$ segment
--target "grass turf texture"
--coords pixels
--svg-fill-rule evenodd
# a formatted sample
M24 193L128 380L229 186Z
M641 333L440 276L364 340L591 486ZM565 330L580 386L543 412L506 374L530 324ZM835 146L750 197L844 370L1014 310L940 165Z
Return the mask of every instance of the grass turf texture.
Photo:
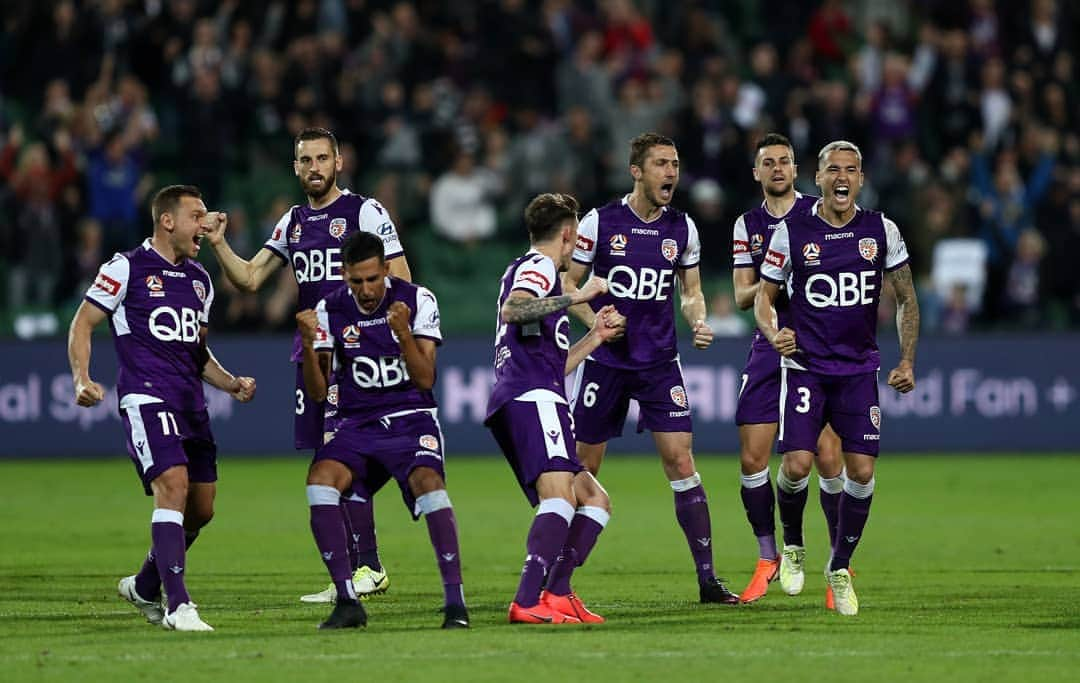
M554 680L766 680L784 672L801 680L930 680L1041 681L1073 680L1080 667L1080 534L1073 482L1080 480L1080 457L1031 455L1011 457L887 456L881 460L872 516L854 561L862 613L851 619L823 609L826 537L814 482L807 510L807 582L803 596L787 597L775 583L760 603L736 608L699 605L691 561L673 513L672 497L654 457L631 457L610 455L602 477L614 501L613 521L574 584L588 605L610 620L599 627L510 627L504 617L519 574L531 512L501 458L452 458L448 483L460 526L472 631L440 632L441 588L424 523L411 523L394 489L376 497L380 548L393 582L388 594L369 601L367 631L320 633L314 629L330 607L302 605L297 596L325 587L325 572L309 533L303 487L306 459L222 459L216 517L189 554L188 586L213 634L171 633L145 623L138 612L115 596L116 580L137 570L148 544L151 506L126 460L0 462L0 479L5 482L0 531L0 679L7 681L296 680L437 681ZM710 498L717 568L733 590L742 590L754 565L757 550L738 498L737 462L731 457L699 457L699 466Z

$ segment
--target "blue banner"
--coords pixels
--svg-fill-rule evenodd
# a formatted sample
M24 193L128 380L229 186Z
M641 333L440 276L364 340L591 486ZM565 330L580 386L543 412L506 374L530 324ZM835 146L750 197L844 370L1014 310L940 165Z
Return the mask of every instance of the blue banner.
M1080 451L1080 363L1075 359L1080 340L1078 335L923 339L919 349L916 390L903 396L881 384L882 451ZM40 343L0 341L0 457L55 456L73 457L124 453L124 441L113 389L116 365L111 339L96 335L91 375L109 389L109 399L93 409L75 407L64 342L54 340ZM227 369L257 378L258 394L251 404L241 404L207 386L215 436L222 452L256 454L285 453L291 450L294 405L294 370L288 360L290 337L219 337L213 341L214 352ZM451 339L439 349L438 393L441 419L449 453L495 453L498 449L482 422L492 376L490 339ZM748 343L742 340L719 339L707 352L686 348L682 355L686 393L694 412L694 443L696 453L737 453L738 440L733 418ZM652 451L650 435L636 433L633 414L621 437L610 444L613 451ZM896 359L896 348L884 347L882 381Z

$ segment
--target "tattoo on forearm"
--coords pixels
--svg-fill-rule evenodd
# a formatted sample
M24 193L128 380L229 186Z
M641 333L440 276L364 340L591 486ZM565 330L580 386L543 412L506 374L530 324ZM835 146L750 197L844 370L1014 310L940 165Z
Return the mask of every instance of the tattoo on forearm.
M573 303L570 295L562 295L553 297L535 298L517 297L508 299L505 303L503 309L503 318L506 323L522 324L536 321L553 312L565 309Z
M901 359L914 362L916 348L918 340L920 320L920 311L912 280L911 271L907 265L891 273L891 281L895 292L897 303L897 323L901 355Z

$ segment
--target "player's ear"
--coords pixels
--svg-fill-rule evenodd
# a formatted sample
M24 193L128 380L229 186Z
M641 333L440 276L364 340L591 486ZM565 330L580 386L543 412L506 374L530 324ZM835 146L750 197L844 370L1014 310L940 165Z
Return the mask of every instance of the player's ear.
M761 180L759 172L755 164L753 167L752 165L752 173L753 177L756 182L760 182Z
M343 156L339 153L335 153L335 168L336 172L342 171L343 167Z
M295 160L293 162L293 167L294 173L298 178L300 175L300 168L299 161Z
M640 167L636 165L631 165L630 170L632 177L635 181L641 180L642 176L642 171Z

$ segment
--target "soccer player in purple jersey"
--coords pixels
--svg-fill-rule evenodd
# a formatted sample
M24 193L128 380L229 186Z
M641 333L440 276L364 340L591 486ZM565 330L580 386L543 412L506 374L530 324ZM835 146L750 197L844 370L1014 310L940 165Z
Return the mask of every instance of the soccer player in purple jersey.
M651 430L674 496L676 517L685 535L696 568L700 601L707 603L738 604L738 596L730 592L714 574L711 527L706 495L693 459L691 413L679 362L672 303L674 281L678 278L682 313L693 330L693 346L703 349L712 343L713 333L705 322L706 310L699 272L700 246L697 229L689 216L669 206L679 178L679 159L673 140L655 133L644 133L631 141L629 171L635 182L632 193L590 212L581 220L573 261L562 283L571 297L587 271L608 280L608 292L585 305L570 310L591 328L597 310L613 303L626 318L626 334L620 339L597 348L582 364L577 375L573 412L576 428L578 458L595 475L600 469L608 440L622 433L630 399L636 399L640 408L639 430Z
M570 587L571 572L585 561L610 517L610 499L595 478L579 463L574 446L574 426L565 392L565 378L592 350L623 334L625 321L610 304L597 311L590 331L572 347L569 338L569 317L563 312L572 305L589 301L607 291L607 282L596 276L572 295L564 295L558 274L567 269L577 237L577 200L566 194L540 194L531 201L523 214L530 237L530 251L512 262L502 278L495 346L495 383L489 400L486 421L531 505L538 508L526 541L527 554L516 594L509 608L508 618L511 623L602 623L604 618L588 610Z
M769 583L779 577L782 589L789 595L799 595L804 585L803 513L807 499L808 475L800 480L780 467L775 496L769 481L768 462L777 433L780 385L780 356L756 329L742 378L735 419L740 436L741 497L746 514L759 545L759 559L750 582L740 594L740 600L746 603L756 601L766 594ZM795 192L794 182L797 171L791 142L781 134L769 133L757 143L753 176L762 187L764 198L762 204L738 217L733 230L733 280L736 303L741 310L751 309L760 283L758 275L773 230L789 215L809 212L817 198ZM816 458L819 477L821 506L825 513L831 541L835 540L838 504L843 482L839 439L827 425L818 440ZM783 554L776 551L774 510L778 501L784 535ZM787 323L787 296L782 292L776 304L780 328Z
M153 235L135 249L114 255L101 269L76 313L69 329L68 351L77 405L94 406L105 398L103 387L89 377L92 330L108 317L119 363L117 391L128 451L147 494L155 498L151 524L152 547L139 573L120 579L118 594L139 609L149 622L174 631L213 631L201 618L185 587L185 552L212 517L217 478L216 451L202 386L203 381L246 403L255 395L255 379L235 376L223 368L207 347L207 323L214 293L209 275L196 260L202 237L218 216L208 213L197 187L176 184L161 189L152 200ZM163 605L162 586L167 597Z
M346 628L366 625L366 614L357 599L348 553L347 526L338 499L349 490L369 498L387 481L384 474L373 476L373 470L389 473L398 483L404 500L414 519L424 514L442 578L445 598L443 628L466 628L470 625L463 595L456 519L445 486L443 441L433 391L436 372L436 347L441 341L438 306L434 295L426 289L390 275L381 237L359 231L346 240L341 250L346 284L320 301L315 310L307 309L297 313L298 329L302 337L305 386L314 400L323 401L329 389L332 363L338 368L339 408L337 429L317 451L308 473L307 490L313 535L336 589L334 610L320 628Z
M833 141L819 152L816 181L822 195L809 214L790 215L775 229L761 268L762 283L755 298L755 317L762 333L782 356L779 434L784 470L799 479L808 475L820 432L827 421L840 438L846 474L838 509L838 527L825 576L834 596L837 613L855 616L859 606L849 570L850 559L863 533L870 510L875 483L874 468L879 449L881 416L877 380L880 358L876 340L877 310L884 277L888 277L896 296L900 362L888 375L888 385L904 394L915 387L914 364L919 324L919 311L905 245L896 224L878 212L861 209L855 202L863 183L861 152L848 141ZM789 322L783 327L778 326L775 307L783 284L789 293Z
M344 167L336 137L324 128L306 128L296 136L294 171L307 198L307 204L294 206L281 217L263 248L247 261L236 255L226 241L224 224L207 236L227 278L240 289L254 293L284 264L291 264L299 289L298 310L313 308L318 301L341 286L341 247L344 239L359 230L376 234L383 240L391 275L404 280L412 279L394 222L378 201L340 189L337 184L337 174ZM385 592L390 581L378 555L372 502L355 492L341 499L350 528L350 558L354 571L355 587L362 598ZM332 387L326 402L313 402L305 391L300 337L296 335L292 357L296 364L295 447L300 450L317 448L334 429L333 413L336 390ZM301 602L332 603L335 598L333 585L320 592L302 596Z

